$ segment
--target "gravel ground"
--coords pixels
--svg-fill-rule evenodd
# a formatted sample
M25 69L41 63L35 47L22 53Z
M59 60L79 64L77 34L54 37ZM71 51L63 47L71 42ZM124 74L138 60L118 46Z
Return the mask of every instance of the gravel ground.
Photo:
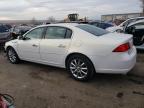
M86 83L76 81L72 79L65 69L62 69L43 65L27 62L23 62L17 65L10 64L6 57L4 53L0 52L0 93L7 93L11 95L15 98L15 104L16 108L144 108L144 77L137 76L131 75L105 75L97 74L93 80L89 82L84 82ZM138 56L138 65L129 73L132 73L138 70L144 72L144 54L142 51Z

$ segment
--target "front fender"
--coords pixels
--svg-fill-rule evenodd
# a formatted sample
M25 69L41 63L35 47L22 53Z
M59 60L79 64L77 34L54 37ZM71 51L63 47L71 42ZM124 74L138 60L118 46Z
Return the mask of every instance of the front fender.
M4 46L5 50L6 51L8 47L10 47L14 48L14 49L17 53L17 48L18 40L17 39L15 40L10 41L6 43L5 44L5 48Z

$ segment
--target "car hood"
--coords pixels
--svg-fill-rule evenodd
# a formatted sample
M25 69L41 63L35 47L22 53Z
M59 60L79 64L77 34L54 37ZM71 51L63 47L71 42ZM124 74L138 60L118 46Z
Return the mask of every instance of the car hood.
M18 39L15 39L8 42L14 43L18 41Z

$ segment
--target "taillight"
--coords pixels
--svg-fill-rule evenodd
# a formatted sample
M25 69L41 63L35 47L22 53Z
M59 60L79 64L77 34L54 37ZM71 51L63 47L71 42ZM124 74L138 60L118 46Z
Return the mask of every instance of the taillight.
M125 52L129 50L130 48L130 44L128 43L124 43L126 44L123 44L117 47L117 48L112 51L114 52Z

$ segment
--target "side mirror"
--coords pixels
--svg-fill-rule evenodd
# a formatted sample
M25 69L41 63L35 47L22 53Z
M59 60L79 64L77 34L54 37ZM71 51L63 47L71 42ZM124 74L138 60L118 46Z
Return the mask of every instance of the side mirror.
M23 40L23 36L21 35L19 35L18 38L19 40Z

